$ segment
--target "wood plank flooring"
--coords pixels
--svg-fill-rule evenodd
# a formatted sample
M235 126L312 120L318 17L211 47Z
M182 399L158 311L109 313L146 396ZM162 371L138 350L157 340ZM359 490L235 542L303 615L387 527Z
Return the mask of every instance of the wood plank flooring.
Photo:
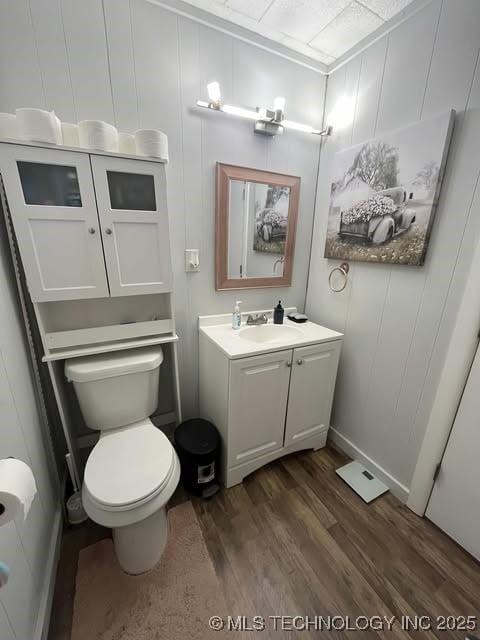
M437 616L477 616L476 635L480 635L480 565L429 521L416 516L389 493L367 506L333 471L348 459L330 446L317 452L302 452L275 462L249 476L242 484L220 493L208 501L192 498L214 566L225 594L230 616L245 616L251 627L252 616L332 616L349 617L349 625L354 627L357 616L396 616L391 631L365 630L323 630L320 635L327 638L465 638L468 632L458 629L437 630ZM56 589L49 640L69 640L77 557L80 548L108 534L107 530L91 525L81 530L69 531L65 536ZM301 631L282 629L281 621L269 618L260 638L318 638L320 631L313 629ZM401 618L423 616L423 627L431 622L432 629L402 630ZM189 498L180 488L172 502L179 503ZM458 621L450 619L449 624L458 626ZM338 619L337 626L347 624Z

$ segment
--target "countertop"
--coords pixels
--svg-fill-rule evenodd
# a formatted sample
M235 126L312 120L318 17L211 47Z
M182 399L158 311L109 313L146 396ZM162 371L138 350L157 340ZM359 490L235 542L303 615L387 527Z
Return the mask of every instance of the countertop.
M310 321L303 323L296 323L285 317L283 325L295 327L301 331L301 335L295 335L273 342L255 342L241 336L241 331L248 326L244 324L243 317L247 314L242 314L242 328L238 330L234 330L231 325L231 314L225 314L220 316L203 316L199 318L199 332L220 348L229 359L235 359L295 348L314 344L342 339L343 334L327 328ZM268 325L273 324L270 319Z

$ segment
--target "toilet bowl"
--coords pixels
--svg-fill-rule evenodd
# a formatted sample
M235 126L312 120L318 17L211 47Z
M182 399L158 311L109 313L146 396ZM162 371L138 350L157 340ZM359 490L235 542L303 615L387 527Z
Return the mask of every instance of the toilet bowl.
M82 493L83 506L90 518L101 525L112 528L115 551L120 565L128 574L139 574L153 568L160 559L166 544L168 531L165 506L179 484L180 466L176 453L168 439L148 418L156 408L158 401L159 370L164 357L160 346L139 349L67 360L65 364L65 376L72 382L87 426L100 431L100 437L86 463Z

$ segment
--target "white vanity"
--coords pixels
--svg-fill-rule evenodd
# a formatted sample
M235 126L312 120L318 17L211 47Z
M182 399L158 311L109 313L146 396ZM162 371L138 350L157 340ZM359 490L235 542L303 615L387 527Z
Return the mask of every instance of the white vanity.
M342 334L310 322L296 324L286 319L283 325L272 324L249 326L243 325L238 331L231 328L231 314L199 317L200 403L201 416L212 421L220 431L223 444L223 483L228 487L240 483L245 476L274 459L302 449L317 449L325 446L329 424L342 338Z

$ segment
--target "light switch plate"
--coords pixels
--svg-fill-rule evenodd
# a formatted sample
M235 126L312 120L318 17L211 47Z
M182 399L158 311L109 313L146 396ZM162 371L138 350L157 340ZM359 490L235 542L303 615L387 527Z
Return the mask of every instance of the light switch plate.
M199 249L185 249L185 272L199 272L200 270Z

